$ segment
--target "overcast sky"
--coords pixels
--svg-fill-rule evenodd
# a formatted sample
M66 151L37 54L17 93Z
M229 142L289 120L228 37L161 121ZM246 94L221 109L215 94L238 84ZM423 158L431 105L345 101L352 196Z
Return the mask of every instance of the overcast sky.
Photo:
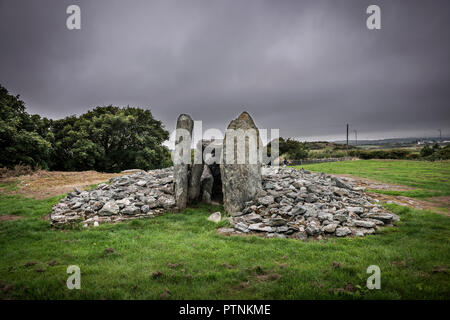
M247 110L260 128L279 128L282 136L312 140L323 139L345 140L345 124L349 122L351 132L356 128L359 139L416 136L437 136L439 127L445 135L450 135L450 1L310 0L176 0L120 0L71 1L59 0L0 0L0 83L12 93L21 95L29 112L56 119L75 114L80 114L96 106L109 104L149 108L157 119L162 120L168 130L173 130L178 113L188 113L196 120L203 120L203 130L212 127L222 129L243 110ZM66 25L66 7L75 3L81 7L81 30L67 30ZM366 26L366 9L371 3L381 6L381 30L368 30Z

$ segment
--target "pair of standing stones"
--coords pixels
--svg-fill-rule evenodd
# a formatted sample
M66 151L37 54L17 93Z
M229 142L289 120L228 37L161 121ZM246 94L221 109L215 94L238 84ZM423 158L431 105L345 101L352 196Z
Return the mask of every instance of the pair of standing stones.
M259 135L259 131L251 117L247 112L243 112L239 117L231 121L226 130L221 147L217 141L199 141L194 154L194 162L191 161L191 152L192 134L194 123L190 115L182 114L178 117L176 135L174 155L174 186L176 206L180 211L185 209L188 204L199 202L210 203L213 197L220 197L227 212L231 214L235 214L243 209L245 202L252 200L262 188L261 161L262 143Z

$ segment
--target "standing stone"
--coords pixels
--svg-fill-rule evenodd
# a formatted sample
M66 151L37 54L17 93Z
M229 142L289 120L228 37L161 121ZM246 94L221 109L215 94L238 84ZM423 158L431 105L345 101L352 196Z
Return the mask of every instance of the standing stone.
M181 114L178 118L176 128L176 135L174 155L174 174L173 176L174 182L175 200L177 208L181 211L185 209L188 201L189 168L190 158L190 152L192 139L193 121L189 115Z
M194 163L192 166L189 184L189 202L194 203L198 201L200 197L201 193L201 178L203 170L204 165L203 164L203 158L202 139L197 144L196 151L194 154Z
M205 165L201 177L202 198L203 202L207 203L207 204L211 203L212 191L213 189L214 179L210 169L207 165Z
M234 215L242 210L246 202L252 200L262 188L262 183L260 155L262 144L260 140L259 132L252 118L247 112L243 112L239 117L231 122L226 131L222 150L220 170L221 168L221 173L224 209L229 213Z

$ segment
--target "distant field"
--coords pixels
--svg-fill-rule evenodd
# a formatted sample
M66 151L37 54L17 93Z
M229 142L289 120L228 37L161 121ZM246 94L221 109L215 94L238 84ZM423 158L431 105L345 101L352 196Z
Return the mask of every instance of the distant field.
M324 172L331 174L349 174L375 180L382 182L407 186L417 188L417 190L403 191L381 191L386 194L399 195L421 198L437 196L446 196L450 195L450 161L433 162L425 161L391 160L359 160L357 161L350 161L336 162L298 166L297 168L303 167L313 171Z

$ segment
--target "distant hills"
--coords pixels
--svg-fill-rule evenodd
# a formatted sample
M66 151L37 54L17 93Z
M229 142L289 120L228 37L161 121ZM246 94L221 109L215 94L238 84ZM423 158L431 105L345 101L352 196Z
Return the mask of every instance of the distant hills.
M419 137L410 137L408 138L391 138L387 139L369 140L358 140L357 143L359 145L382 145L403 144L416 144L419 142L431 143L440 141L440 137L425 137L427 138ZM346 140L341 140L337 141L333 141L334 143L341 144L346 144ZM450 137L442 137L442 141L449 141ZM355 139L349 140L349 144L354 145L355 143Z

